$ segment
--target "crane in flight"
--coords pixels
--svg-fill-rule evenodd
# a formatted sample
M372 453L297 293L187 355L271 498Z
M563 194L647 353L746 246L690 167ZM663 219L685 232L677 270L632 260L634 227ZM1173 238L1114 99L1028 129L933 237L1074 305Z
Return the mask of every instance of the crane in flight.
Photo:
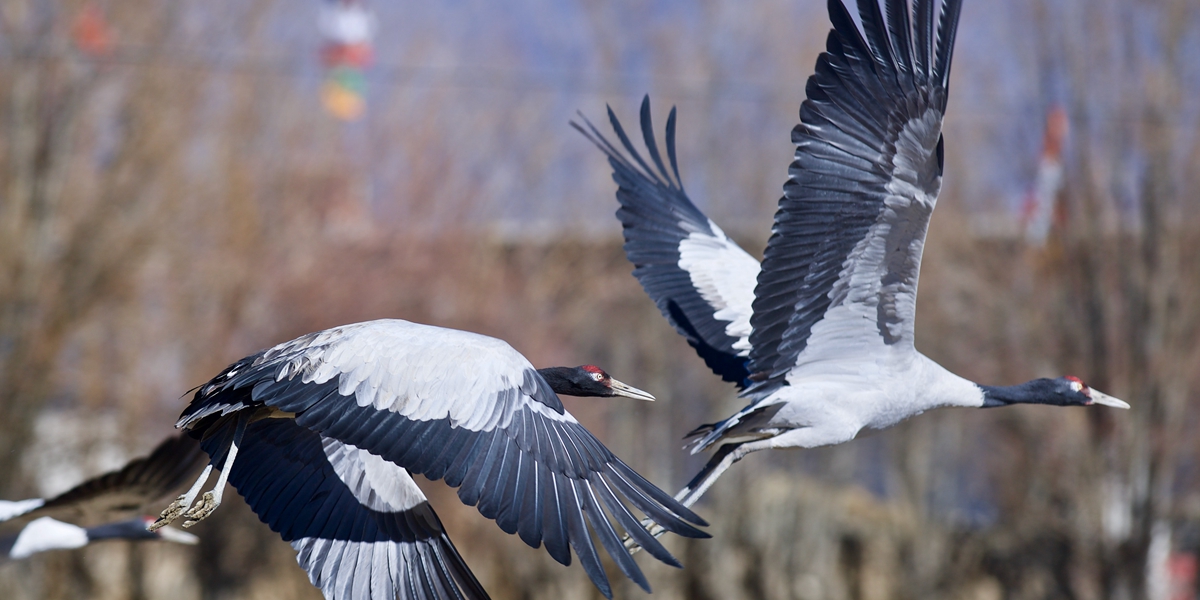
M457 551L410 472L457 487L460 499L534 548L543 545L556 561L569 566L573 547L590 579L607 598L612 590L592 540L592 532L625 575L649 592L649 583L619 538L618 527L656 558L678 568L679 562L645 530L631 508L661 527L687 537L702 538L704 521L623 463L566 411L557 394L654 400L650 394L621 383L596 366L535 368L505 341L473 333L395 320L377 320L311 333L237 361L198 389L176 425L200 441L211 462L191 488L164 511L155 528L183 516L185 528L213 513L228 480L263 521L298 551L298 562L328 600L376 600L400 598L484 598L488 597ZM199 495L215 464L221 473L212 491Z
M176 434L160 442L149 455L132 460L120 469L91 478L52 498L35 498L17 501L0 501L0 522L24 523L17 533L0 536L0 559L19 560L47 550L79 548L95 541L116 539L135 540L162 540L191 545L199 542L195 535L172 528L149 531L148 526L155 520L142 514L130 519L129 514L140 513L145 506L179 489L200 471L206 456L196 441L183 434Z
M860 28L841 0L827 1L832 28L807 85L798 125L791 131L796 150L761 265L691 203L683 188L676 159L674 108L665 124L669 172L655 141L648 97L641 105L641 133L650 163L641 158L610 107L608 117L624 152L587 121L572 124L605 153L613 171L627 258L636 266L633 273L660 311L717 375L737 385L750 404L723 421L698 427L687 436L693 453L717 447L710 461L675 498L691 507L725 470L751 452L774 448L816 447L846 442L865 429L881 429L936 407L996 407L1017 404L1129 407L1127 403L1093 389L1076 377L1042 378L1007 387L979 384L955 375L915 349L913 335L919 267L928 224L941 186L944 152L942 124L947 105L950 65L962 0L916 0L910 11L908 0L859 0Z

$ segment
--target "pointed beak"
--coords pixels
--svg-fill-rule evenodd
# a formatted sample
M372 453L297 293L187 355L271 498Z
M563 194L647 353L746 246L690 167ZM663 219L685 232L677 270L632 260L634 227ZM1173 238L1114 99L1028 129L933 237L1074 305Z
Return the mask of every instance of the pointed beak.
M1090 395L1093 405L1101 405L1125 409L1129 409L1131 408L1129 404L1119 399L1097 391L1093 389Z
M654 401L655 397L647 392L628 385L613 378L610 381L610 386L614 396L621 396L636 399L650 401Z
M154 532L164 540L187 545L194 545L198 543L199 539L196 535L168 526L159 529Z

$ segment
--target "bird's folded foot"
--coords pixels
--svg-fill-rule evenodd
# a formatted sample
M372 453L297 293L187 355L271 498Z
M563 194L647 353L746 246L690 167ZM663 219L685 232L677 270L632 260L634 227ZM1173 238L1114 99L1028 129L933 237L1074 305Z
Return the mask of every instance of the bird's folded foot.
M186 494L180 497L163 511L161 516L149 529L153 531L180 517L187 519L182 526L187 529L211 515L221 503L222 495L231 471L249 419L249 414L239 413L237 417L233 437L228 447L220 474L214 487L203 495L199 503L193 506L193 502L207 480L213 468L213 463L209 464Z
M167 525L176 519L186 511L188 510L189 506L185 504L187 498L187 494L180 496L161 512L159 518L147 527L148 531L156 531Z
M641 524L655 538L662 536L666 532L665 528L656 522L649 519L643 519ZM631 555L635 553L643 548L632 537L626 534L623 540L624 545Z
M187 519L182 526L188 528L210 516L220 504L220 500L215 498L213 491L209 491L204 493L199 504L186 512L182 516Z

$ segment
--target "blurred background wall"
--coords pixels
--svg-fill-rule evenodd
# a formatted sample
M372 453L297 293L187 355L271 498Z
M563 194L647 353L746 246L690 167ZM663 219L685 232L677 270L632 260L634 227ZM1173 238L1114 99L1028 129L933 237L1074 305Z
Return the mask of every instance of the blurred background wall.
M633 278L621 250L610 171L598 152L566 125L580 110L603 128L606 102L631 126L642 94L650 93L660 128L671 105L679 108L679 152L684 184L696 203L754 254L761 254L793 150L788 135L828 25L823 1L715 0L374 2L373 62L334 74L321 1L6 0L0 4L0 498L51 494L142 452L170 431L186 391L246 354L306 332L358 320L395 317L504 337L539 366L593 362L658 396L656 404L566 400L573 412L633 466L668 490L678 489L705 460L680 451L682 434L742 405L662 319ZM1200 542L1200 444L1195 436L1200 388L1200 203L1200 6L1193 0L1013 0L965 3L955 56L942 201L930 227L919 308L918 348L963 376L998 385L1067 372L1132 403L1133 411L1022 409L940 411L836 448L754 454L716 485L701 507L716 539L669 545L688 567L681 572L641 559L660 598L924 599L1194 598ZM197 548L111 544L0 566L5 598L218 599L317 598L289 549L236 498L194 530L204 541ZM600 598L578 567L565 568L503 533L438 482L424 485L467 561L495 598ZM619 583L619 597L642 597L635 586Z

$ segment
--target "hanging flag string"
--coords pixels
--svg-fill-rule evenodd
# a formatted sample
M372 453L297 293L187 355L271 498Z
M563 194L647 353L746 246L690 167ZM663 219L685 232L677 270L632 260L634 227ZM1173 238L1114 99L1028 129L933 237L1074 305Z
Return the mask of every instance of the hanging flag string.
M326 69L326 77L321 89L322 102L327 111L339 120L352 121L361 117L365 110L366 81L364 72L373 59L372 40L376 24L374 14L359 0L332 0L321 7L318 23L319 29L325 40L320 53L321 62Z

